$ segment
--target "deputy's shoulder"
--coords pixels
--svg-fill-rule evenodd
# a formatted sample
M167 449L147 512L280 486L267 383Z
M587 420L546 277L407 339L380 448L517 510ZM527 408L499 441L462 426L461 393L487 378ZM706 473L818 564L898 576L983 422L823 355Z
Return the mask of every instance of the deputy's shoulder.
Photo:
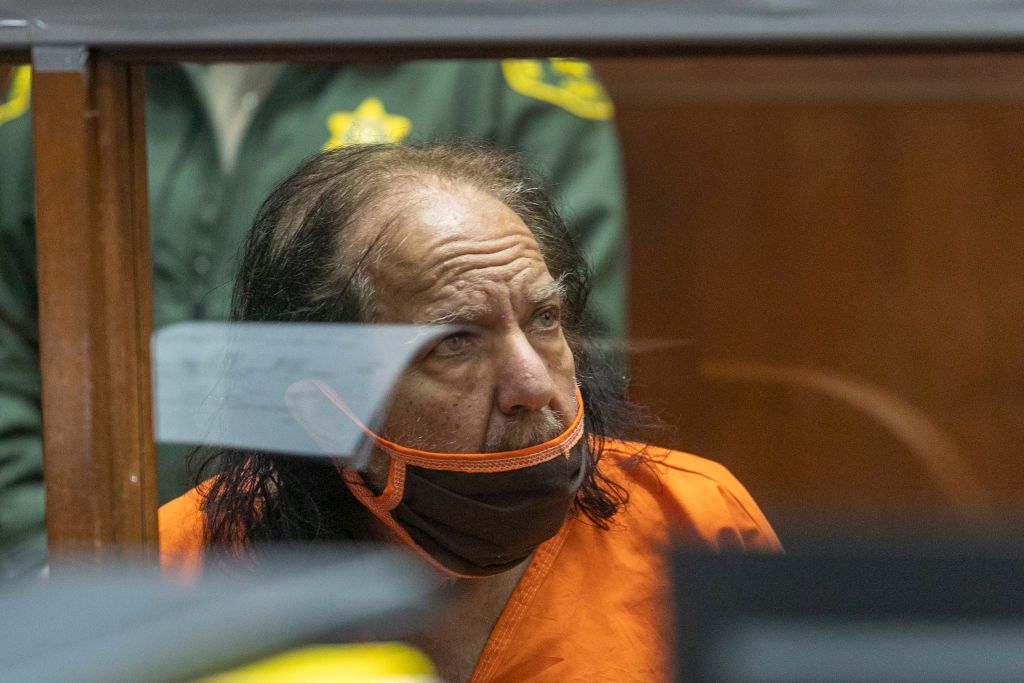
M507 86L519 95L556 106L580 118L595 120L608 120L614 116L614 107L610 98L598 79L591 65L583 60L566 58L545 59L506 59L501 62L502 73Z
M14 69L10 77L10 84L0 106L0 126L22 117L28 112L31 98L31 68L27 66L19 66Z

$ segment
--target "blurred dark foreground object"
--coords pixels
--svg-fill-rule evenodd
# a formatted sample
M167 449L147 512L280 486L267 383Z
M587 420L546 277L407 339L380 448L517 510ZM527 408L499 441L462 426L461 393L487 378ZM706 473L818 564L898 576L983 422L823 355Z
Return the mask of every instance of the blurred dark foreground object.
M677 672L680 681L738 683L870 682L913 683L1024 681L1024 550L1019 541L996 543L950 537L906 537L900 538L805 538L788 541L786 556L709 556L677 551L675 557Z
M0 675L4 682L90 681L178 681L218 672L306 643L381 636L393 638L407 632L426 615L433 581L417 561L398 551L362 548L350 549L318 548L307 551L281 550L262 558L257 568L204 572L203 580L189 584L162 579L158 571L127 567L106 567L102 570L66 570L48 578L4 584L0 597Z

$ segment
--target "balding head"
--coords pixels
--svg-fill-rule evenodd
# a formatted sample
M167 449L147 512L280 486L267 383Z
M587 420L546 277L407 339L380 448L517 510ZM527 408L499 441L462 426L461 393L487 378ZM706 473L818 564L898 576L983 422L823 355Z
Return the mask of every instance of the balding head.
M402 243L401 237L387 238L399 217L432 189L457 193L472 190L491 196L518 216L533 236L552 275L564 285L564 323L571 341L581 334L589 280L587 268L540 183L531 178L514 156L497 150L461 144L416 146L374 145L335 149L312 157L270 195L261 210L245 247L245 255L235 293L233 318L245 320L370 321L374 316L374 288L369 272L388 259L392 249Z

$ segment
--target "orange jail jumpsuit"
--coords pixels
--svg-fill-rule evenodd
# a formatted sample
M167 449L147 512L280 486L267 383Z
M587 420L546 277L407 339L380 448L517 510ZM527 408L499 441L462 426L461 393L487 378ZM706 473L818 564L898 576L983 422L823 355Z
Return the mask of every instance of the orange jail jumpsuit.
M505 607L477 663L470 683L537 681L658 681L670 678L671 616L672 594L669 585L669 569L661 553L671 542L717 550L778 552L782 549L771 527L747 491L723 466L693 455L650 447L650 465L622 466L625 459L636 450L629 443L609 441L601 463L603 473L629 490L629 501L611 522L611 528L603 531L582 519L571 518L557 535L539 547ZM162 564L171 571L193 574L200 569L203 533L199 494L194 490L162 506L159 513Z

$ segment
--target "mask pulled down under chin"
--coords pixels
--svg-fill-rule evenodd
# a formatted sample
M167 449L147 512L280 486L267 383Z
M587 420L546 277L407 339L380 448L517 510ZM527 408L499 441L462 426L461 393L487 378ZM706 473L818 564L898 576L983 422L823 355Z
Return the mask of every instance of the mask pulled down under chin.
M401 502L391 510L391 516L408 534L414 543L451 574L466 577L483 577L506 571L524 561L540 544L554 536L561 529L585 475L582 448L573 448L568 457L557 456L545 462L523 469L504 472L470 473L423 469L412 466L406 468L405 491Z
M588 471L582 447L577 447L584 433L582 396L577 388L577 414L568 429L550 441L524 449L493 453L451 454L421 451L390 442L362 428L391 459L386 485L379 495L369 488L359 472L338 465L343 478L351 493L401 540L444 574L457 578L480 578L507 571L524 561L540 544L558 534ZM329 387L322 386L325 396L348 414L342 402Z

